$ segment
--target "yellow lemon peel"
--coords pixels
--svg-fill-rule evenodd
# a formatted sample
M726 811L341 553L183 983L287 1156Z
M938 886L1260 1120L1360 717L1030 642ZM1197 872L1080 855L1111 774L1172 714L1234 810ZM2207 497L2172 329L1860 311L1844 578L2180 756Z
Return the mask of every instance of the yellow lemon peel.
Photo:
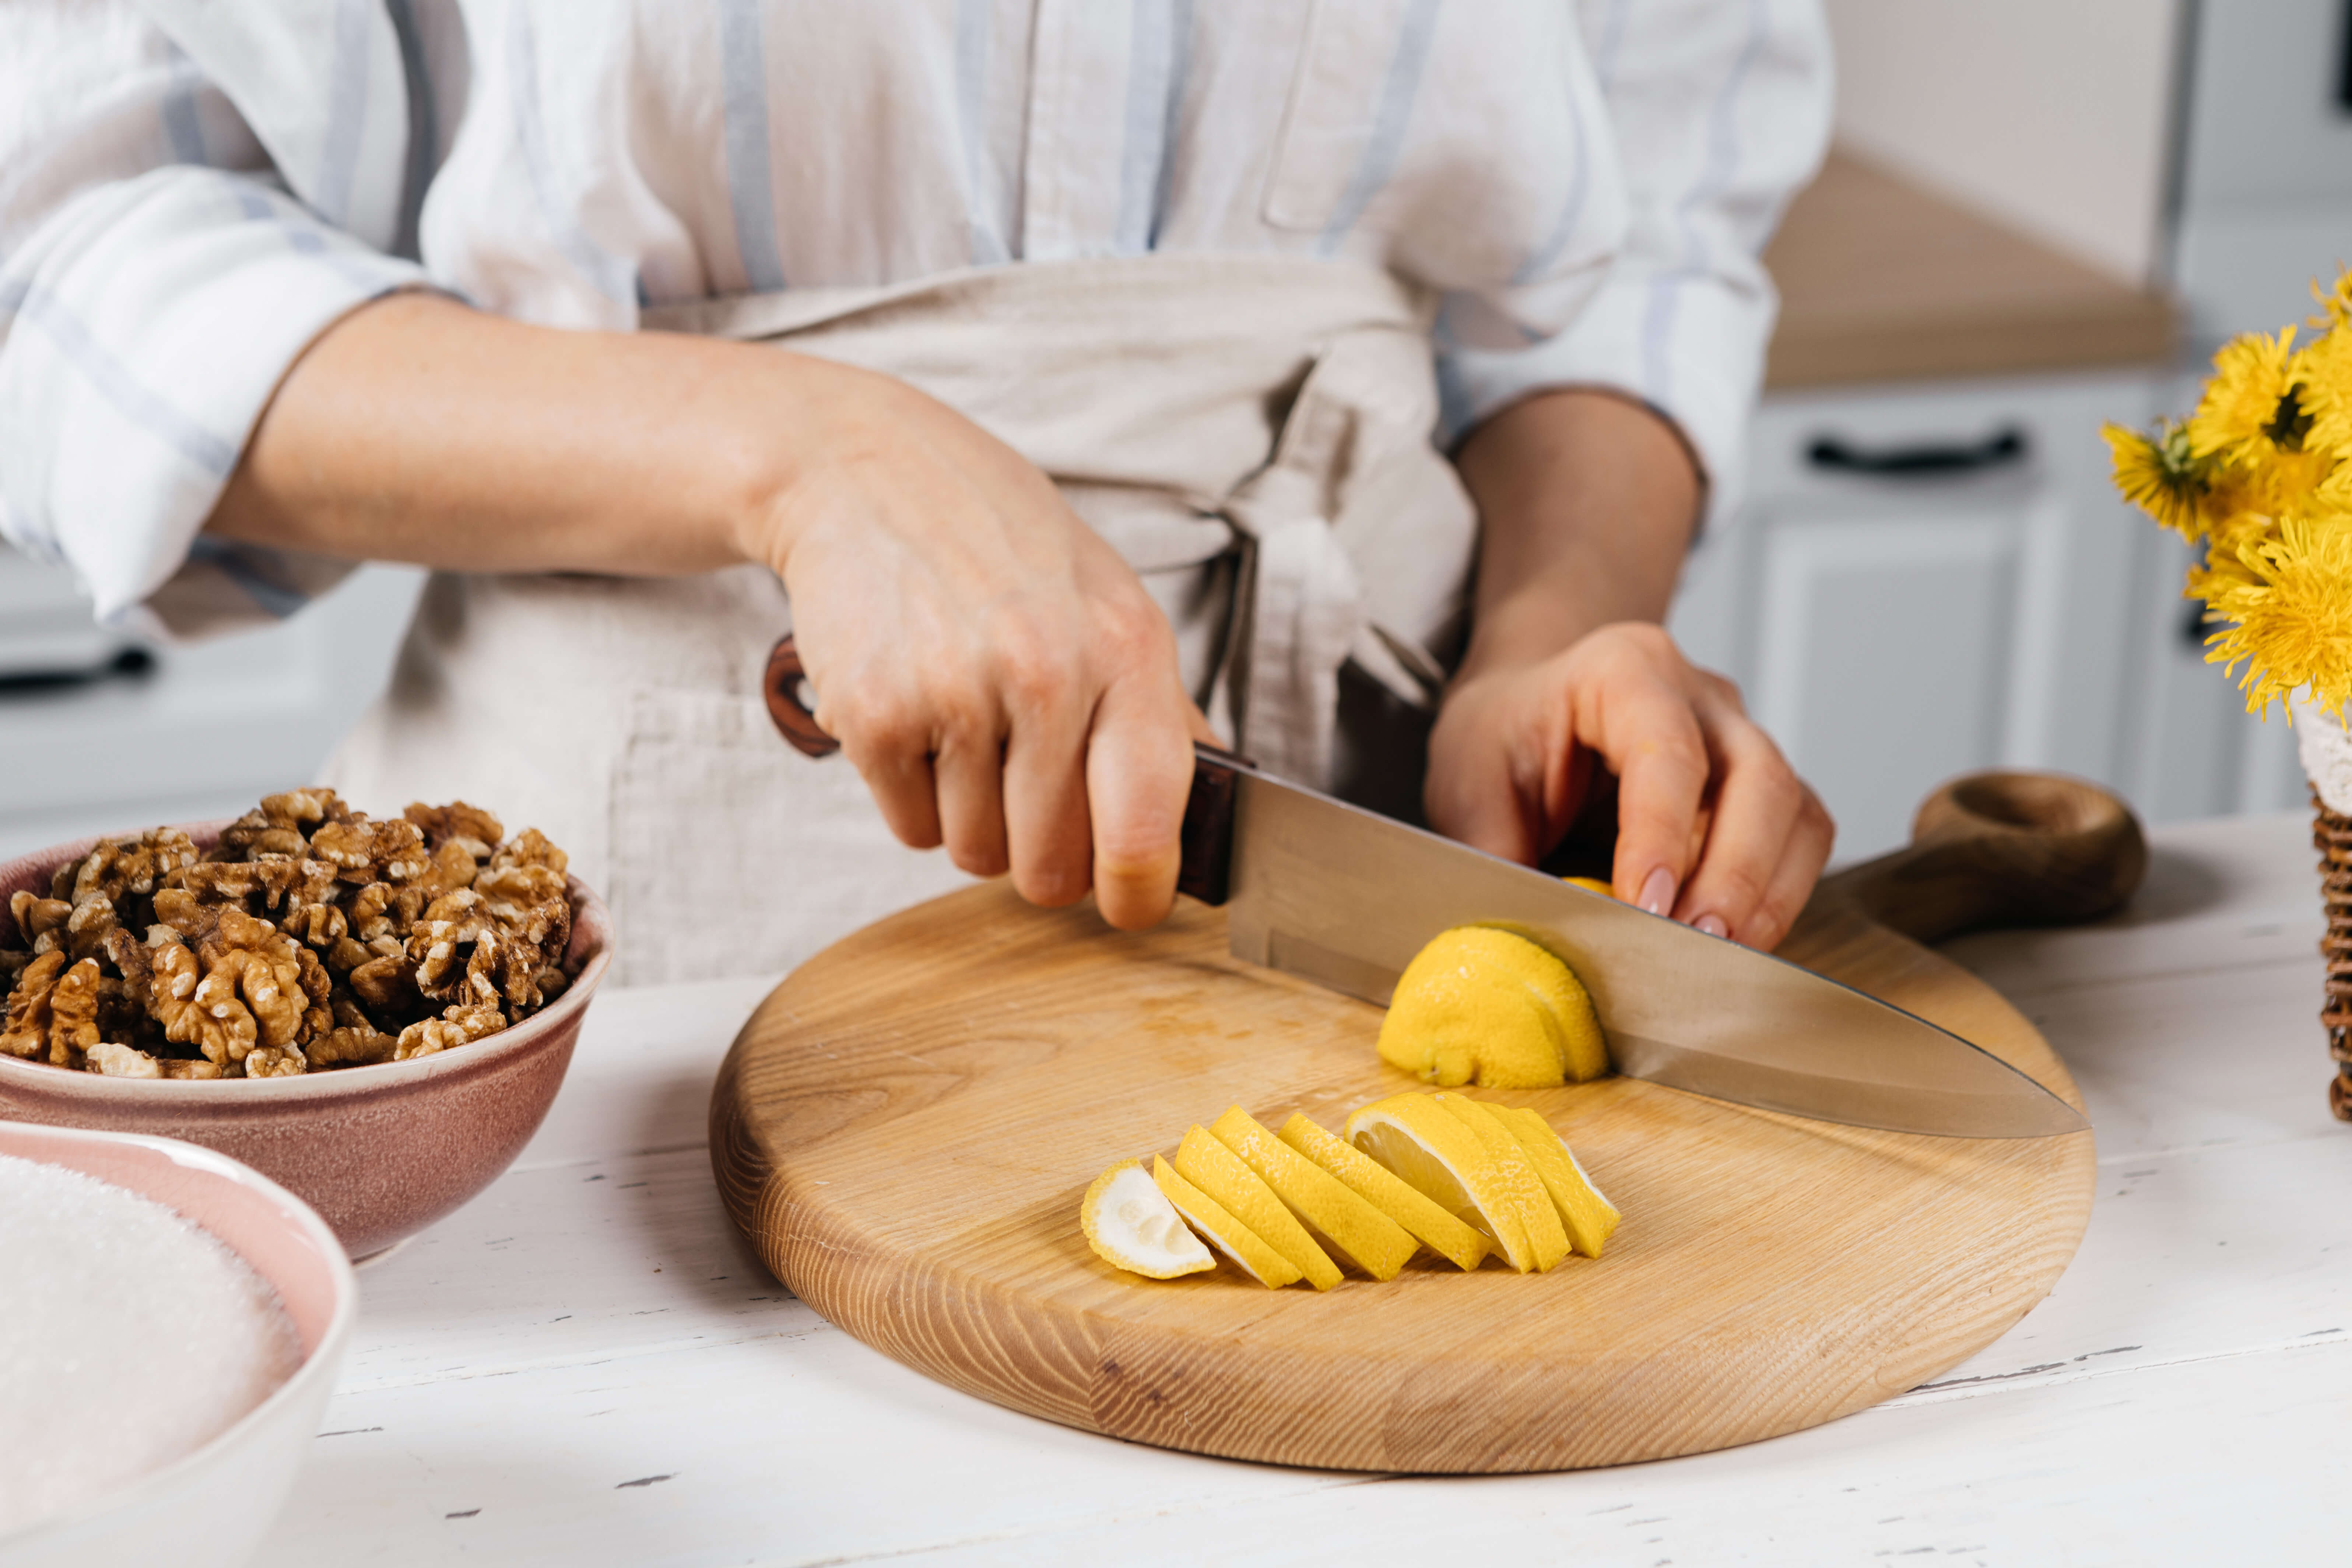
M1218 1203L1181 1176L1163 1157L1155 1155L1151 1180L1197 1233L1253 1279L1269 1288L1280 1288L1298 1281L1301 1271Z
M1613 885L1605 879L1582 876L1568 876L1560 879L1563 882L1602 896L1614 898Z
M1480 1233L1369 1156L1301 1113L1294 1113L1279 1131L1281 1140L1347 1185L1430 1248L1465 1270L1476 1269L1488 1250L1487 1241Z
M1114 1267L1151 1279L1171 1279L1214 1268L1215 1260L1138 1160L1126 1160L1108 1167L1087 1189L1080 1207L1081 1229L1093 1250Z
M1483 1234L1512 1267L1523 1273L1534 1270L1536 1257L1517 1190L1476 1132L1427 1095L1408 1092L1360 1109L1350 1116L1344 1130L1348 1142L1426 1196Z
M1596 1259L1621 1221L1621 1213L1606 1199L1566 1142L1539 1113L1527 1108L1490 1107L1520 1142L1551 1197L1576 1251Z
M1507 1187L1527 1230L1532 1267L1538 1272L1547 1271L1570 1254L1571 1246L1561 1217L1539 1173L1518 1140L1497 1114L1495 1107L1450 1092L1430 1097L1478 1137L1494 1164L1496 1180Z
M1220 1205L1290 1262L1317 1290L1327 1290L1340 1282L1340 1270L1301 1226L1273 1189L1228 1147L1197 1123L1185 1133L1173 1163L1175 1171Z
M1275 1193L1326 1253L1350 1263L1377 1281L1393 1279L1419 1247L1408 1230L1234 1105L1210 1125L1211 1133L1236 1153Z
M1530 940L1497 928L1468 926L1444 931L1423 948L1401 975L1379 1035L1377 1051L1389 1063L1441 1087L1542 1088L1596 1078L1608 1069L1605 1043L1589 996L1565 962Z

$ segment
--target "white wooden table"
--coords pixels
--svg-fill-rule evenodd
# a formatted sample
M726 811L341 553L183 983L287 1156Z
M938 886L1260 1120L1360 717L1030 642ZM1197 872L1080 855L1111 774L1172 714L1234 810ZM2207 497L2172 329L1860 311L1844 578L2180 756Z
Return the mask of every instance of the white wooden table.
M2326 1114L2316 938L2322 928L2305 818L2289 816L2197 824L2159 833L2152 878L2127 918L2087 931L1971 937L1949 949L2015 998L2067 1058L2088 1100L2099 1142L2100 1188L2086 1242L2052 1296L2003 1339L1941 1380L1831 1426L1736 1450L1597 1472L1484 1479L1388 1478L1282 1469L1136 1447L1019 1415L937 1385L836 1331L773 1281L721 1215L707 1165L704 1110L714 1068L768 981L614 992L597 1000L562 1096L520 1163L474 1203L362 1275L365 1304L349 1364L265 1563L976 1563L1469 1560L1640 1565L1929 1560L1990 1564L2312 1563L2352 1561L2352 1131Z

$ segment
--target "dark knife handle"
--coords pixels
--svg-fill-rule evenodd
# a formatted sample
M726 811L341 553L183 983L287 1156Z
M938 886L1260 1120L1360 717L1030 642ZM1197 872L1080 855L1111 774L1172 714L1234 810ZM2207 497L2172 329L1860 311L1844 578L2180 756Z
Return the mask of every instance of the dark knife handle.
M785 740L803 754L814 758L824 758L839 751L841 742L819 726L804 691L807 673L797 651L794 637L788 633L775 644L769 657L762 682L763 695L771 719Z
M1194 742L1195 767L1181 833L1181 858L1176 890L1212 906L1222 906L1230 897L1230 874L1239 774L1255 767L1248 759L1208 743Z

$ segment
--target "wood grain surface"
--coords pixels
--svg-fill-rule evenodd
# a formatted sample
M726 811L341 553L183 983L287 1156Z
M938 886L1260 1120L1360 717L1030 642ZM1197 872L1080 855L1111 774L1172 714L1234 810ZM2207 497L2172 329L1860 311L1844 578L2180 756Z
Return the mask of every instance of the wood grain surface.
M1815 182L1796 196L1763 260L1781 292L1780 310L1768 356L1767 386L1780 390L1912 379L2164 364L2174 353L2179 337L2179 310L2171 300L2101 272L1991 217L1941 197L1842 149L1833 149Z
M1724 1447L1815 1425L1916 1386L1995 1339L2047 1292L2077 1247L2093 1194L2092 1136L1970 1142L1872 1131L1756 1111L1620 1078L1549 1091L1474 1091L1543 1112L1627 1216L1605 1256L1522 1277L1494 1261L1469 1276L1424 1255L1387 1285L1352 1277L1330 1293L1265 1289L1229 1269L1165 1283L1139 1280L1098 1260L1080 1235L1076 1208L1087 1182L1114 1161L1172 1150L1184 1130L1237 1102L1271 1125L1298 1108L1336 1130L1354 1106L1415 1085L1374 1056L1378 1009L1228 957L1222 912L1187 900L1160 929L1134 935L1108 930L1087 907L1050 912L1025 906L1000 881L953 894L879 922L817 956L779 986L739 1034L713 1091L712 1160L728 1209L782 1280L835 1325L945 1384L1068 1426L1171 1447L1286 1464L1387 1471L1525 1471L1610 1464ZM1825 885L1782 952L1962 1033L2081 1105L2066 1070L2025 1018L1975 978L1864 916L1911 850Z

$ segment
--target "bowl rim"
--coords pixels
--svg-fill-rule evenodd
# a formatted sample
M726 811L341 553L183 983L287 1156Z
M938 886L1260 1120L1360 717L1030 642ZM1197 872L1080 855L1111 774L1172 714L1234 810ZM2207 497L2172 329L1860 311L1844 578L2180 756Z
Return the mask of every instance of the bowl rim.
M96 1142L151 1148L178 1164L249 1188L272 1202L326 1263L335 1300L327 1327L296 1369L249 1411L205 1443L163 1467L129 1479L78 1506L0 1534L0 1550L12 1551L38 1544L46 1537L64 1534L121 1507L125 1501L142 1494L158 1493L299 1398L320 1378L331 1376L340 1365L359 1310L359 1289L355 1271L341 1244L325 1220L304 1200L248 1165L210 1149L173 1138L0 1120L8 1133L57 1143ZM181 1216L233 1252L258 1275L261 1270L232 1244L184 1212ZM120 1182L108 1183L153 1204L162 1201Z
M614 957L610 910L592 888L566 871L566 888L573 907L573 928L593 927L595 942L560 998L526 1019L462 1047L405 1060L362 1065L283 1078L199 1079L117 1078L0 1055L0 1079L31 1090L47 1085L53 1093L107 1098L123 1102L195 1107L324 1099L420 1081L530 1049L583 1009ZM24 869L48 870L121 834L100 834L0 860L0 883ZM207 847L233 819L221 818L169 825Z

